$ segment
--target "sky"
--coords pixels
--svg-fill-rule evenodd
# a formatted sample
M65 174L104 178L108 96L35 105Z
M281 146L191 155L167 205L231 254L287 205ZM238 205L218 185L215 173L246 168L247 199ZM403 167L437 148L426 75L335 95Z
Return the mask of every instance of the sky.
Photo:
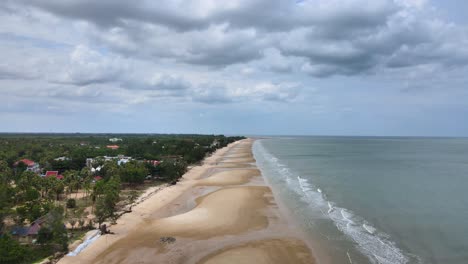
M206 0L186 1L112 0L2 0L0 6L0 132L179 133L268 135L468 136L468 2L456 0L236 0L228 1Z

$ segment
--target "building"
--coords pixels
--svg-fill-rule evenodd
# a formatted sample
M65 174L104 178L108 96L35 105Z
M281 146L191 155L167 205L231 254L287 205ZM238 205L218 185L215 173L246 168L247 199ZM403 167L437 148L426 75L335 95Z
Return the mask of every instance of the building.
M15 168L16 167L21 163L25 164L26 166L26 171L31 171L35 173L40 173L40 168L39 164L31 160L27 159L23 159L14 163Z
M116 161L118 165L120 165L125 164L133 159L134 158L122 155L117 155L119 156L107 156L92 158L87 158L86 161L86 165L87 167L92 169L94 168L93 165L96 166L95 162L96 160L100 160L105 162L110 161ZM96 168L95 170L98 171L100 171ZM100 165L98 168L101 167Z
M120 165L128 163L132 158L128 157L123 157L125 158L119 158L117 159L117 163L120 167Z
M14 239L15 238L19 242L23 244L28 243L29 243L32 241L32 237L27 235L29 234L28 233L29 227L18 226L14 226L16 227L13 227L10 233Z
M15 238L21 243L33 243L37 237L40 229L44 226L48 224L52 220L52 216L50 214L46 214L32 222L30 226L28 227L19 226L13 227L12 232L11 230L11 235Z
M53 160L58 161L66 161L70 160L70 158L63 156L61 157L56 158Z
M64 178L62 174L61 176L58 172L59 171L47 171L45 175L43 176L47 178L50 177L54 177L60 180Z
M95 176L93 181L94 183L103 179L101 176Z
M120 138L110 138L109 141L114 143L117 142L122 141L122 139Z
M115 150L119 149L119 146L117 145L107 145L106 148L110 149Z

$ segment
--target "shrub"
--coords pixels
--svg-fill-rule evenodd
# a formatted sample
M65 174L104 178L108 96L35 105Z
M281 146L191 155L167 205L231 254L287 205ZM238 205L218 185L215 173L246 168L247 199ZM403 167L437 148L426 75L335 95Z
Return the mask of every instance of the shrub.
M75 208L76 206L76 200L74 199L68 199L66 204L67 208Z
M2 235L4 236L0 236L0 263L6 263L4 264L15 263L22 263L26 261L28 256L28 250L24 247L22 246L16 241L7 235Z

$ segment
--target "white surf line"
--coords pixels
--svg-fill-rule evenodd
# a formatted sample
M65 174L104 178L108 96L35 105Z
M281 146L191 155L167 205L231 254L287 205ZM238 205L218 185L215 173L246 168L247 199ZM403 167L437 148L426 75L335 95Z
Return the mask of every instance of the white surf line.
M76 256L90 245L100 237L101 237L100 231L98 230L95 231L95 232L91 234L80 244L72 251L67 254L67 256Z
M350 256L349 251L347 251L347 254L350 264L353 264L352 260Z

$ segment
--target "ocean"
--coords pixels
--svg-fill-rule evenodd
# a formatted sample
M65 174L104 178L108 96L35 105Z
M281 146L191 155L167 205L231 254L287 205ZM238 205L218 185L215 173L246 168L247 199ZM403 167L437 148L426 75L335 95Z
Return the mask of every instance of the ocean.
M276 197L286 210L288 215L297 225L311 243L319 260L334 263L432 263L443 264L468 263L468 139L458 138L355 137L274 137L255 141L253 149L257 164L267 181L272 187Z

